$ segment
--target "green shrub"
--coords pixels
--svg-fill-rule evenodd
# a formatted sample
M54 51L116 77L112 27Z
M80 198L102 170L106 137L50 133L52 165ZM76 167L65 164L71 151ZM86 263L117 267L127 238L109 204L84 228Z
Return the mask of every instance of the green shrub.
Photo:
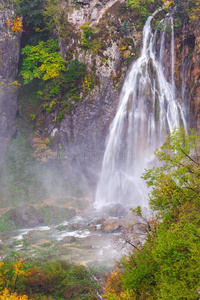
M25 21L27 25L30 25L38 27L38 26L42 25L43 19L43 5L45 1L46 0L30 0L32 1L26 0L13 0L13 1L16 5L16 13L23 16Z
M122 259L120 268L116 270L119 280L117 287L112 282L107 284L111 290L111 296L115 297L117 293L125 291L134 292L135 299L159 299L163 300L174 299L185 299L194 300L199 298L197 291L199 287L200 277L200 201L200 138L192 130L188 136L184 130L175 130L170 137L167 137L165 144L155 153L161 162L160 166L147 171L144 177L151 188L150 199L151 206L157 213L157 220L154 220L154 228L148 226L149 230L145 244L139 249L135 250L127 257ZM141 210L137 209L138 215L142 217ZM116 290L121 284L120 291Z
M91 28L89 23L87 23L83 25L82 24L81 28L83 32L81 39L82 45L87 48L90 46L90 37L91 37L93 33L93 29Z
M48 40L47 42L41 41L38 45L34 46L27 45L26 47L22 49L22 55L24 56L21 70L20 74L24 80L24 84L28 84L35 78L41 79L45 81L60 76L61 72L66 70L65 63L58 51L58 43L54 40Z
M85 300L98 299L97 295L98 285L92 276L91 272L83 266L76 265L60 260L46 260L42 259L30 259L26 261L18 260L20 261L6 260L0 263L0 290L2 290L6 287L12 291L25 294L32 299L41 299L45 298L54 299L67 299L78 300L76 299Z

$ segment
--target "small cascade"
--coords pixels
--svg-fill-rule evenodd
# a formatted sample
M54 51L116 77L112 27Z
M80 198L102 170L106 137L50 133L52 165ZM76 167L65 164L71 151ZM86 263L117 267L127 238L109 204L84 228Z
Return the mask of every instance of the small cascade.
M120 97L118 109L115 117L111 125L104 155L102 169L100 179L97 188L95 203L95 208L100 209L105 206L118 203L128 207L134 207L140 205L144 207L148 206L147 195L147 187L141 176L144 172L144 169L152 167L155 163L154 150L164 142L166 135L172 132L174 128L182 126L186 127L185 113L180 102L176 98L176 94L174 74L174 33L173 16L169 13L160 23L161 31L156 30L153 34L151 23L153 16L158 12L156 12L148 18L143 30L143 46L140 57L134 63L124 83Z
M182 78L182 85L181 92L182 104L186 120L188 120L188 105L186 97L186 89L187 91L186 84L187 70L188 60L188 56L186 54L186 47L184 39L183 42L183 48L182 59L181 63L182 67L181 74L182 72L181 80ZM186 24L184 24L183 29L183 36L185 36L186 30Z

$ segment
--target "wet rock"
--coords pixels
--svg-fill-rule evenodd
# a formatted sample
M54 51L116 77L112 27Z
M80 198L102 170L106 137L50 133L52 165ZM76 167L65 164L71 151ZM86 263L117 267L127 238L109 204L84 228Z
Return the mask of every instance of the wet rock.
M122 205L120 204L115 204L108 212L109 215L113 217L118 217L123 216L126 212L126 211Z
M109 233L113 233L120 232L123 228L123 222L122 222L119 220L108 220L104 222L101 227L102 232Z
M97 230L97 226L95 225L91 225L90 227L89 225L89 230L92 231L96 231Z
M130 233L134 233L143 234L147 232L147 224L143 223L141 223L137 222L137 223L130 227L129 230Z
M77 223L70 226L71 231L72 230L77 230L81 229L81 225Z
M99 219L98 219L93 223L96 225L101 224L107 220L105 219L107 218L103 217Z
M21 33L13 32L9 26L7 26L7 21L12 19L15 14L14 6L10 3L8 3L12 1L1 0L0 3L0 116L1 114L0 123L0 142L1 146L0 157L0 164L4 161L5 155L11 138L16 136L16 125L15 121L17 110L17 100L19 87L17 81L16 82L18 71L18 65L20 53L20 47Z
M76 241L76 238L73 236L68 236L64 238L63 241L63 242L67 243L71 243Z
M43 219L35 208L31 206L30 207L26 206L24 207L19 207L14 210L10 217L10 219L16 223L18 225L24 227L35 227L43 224Z

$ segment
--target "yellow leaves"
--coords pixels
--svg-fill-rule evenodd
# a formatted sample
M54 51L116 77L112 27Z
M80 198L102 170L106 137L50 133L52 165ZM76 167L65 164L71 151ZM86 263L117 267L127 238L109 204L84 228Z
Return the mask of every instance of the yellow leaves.
M45 42L41 41L38 45L32 46L28 45L22 49L22 53L24 56L22 67L21 74L24 80L24 84L30 83L34 78L40 78L45 81L51 79L58 77L62 71L66 71L65 61L63 59L61 55L58 51L58 43L52 39Z
M7 277L8 270L6 269L5 268L4 262L0 262L0 290L4 288L6 285L7 279L8 275Z
M135 295L134 295L133 291L123 291L125 292L121 292L119 296L118 295L117 300L132 300L136 299Z
M42 30L39 28L35 28L36 33L37 32L41 32Z
M33 146L35 149L33 156L39 161L44 163L51 159L54 159L56 157L57 153L52 151L48 145L50 142L49 138L48 137L46 138L36 137L33 139L34 143Z
M91 78L89 76L85 76L82 83L83 90L84 94L86 91L90 91L91 90L92 82Z
M115 290L120 291L121 289L121 282L120 273L115 270L114 270L111 275L108 276L106 284L105 291L107 293L113 292L113 290Z
M26 274L27 273L23 270L24 264L22 261L23 260L18 260L20 261L15 262L13 266L14 268L14 274L12 278L12 286L15 287L18 277L20 276L24 277Z
M24 264L22 261L23 260L20 260L18 261L14 264L14 271L16 276L20 275L24 275L27 273L23 270Z
M10 293L8 289L6 287L0 295L0 300L28 300L28 297L25 295L18 295L15 293Z
M191 12L190 19L194 21L199 19L200 15L200 1L198 0L195 4L194 2L194 6L191 10Z
M125 51L127 49L128 45L128 43L124 40L122 39L120 43L119 42L119 47L121 51Z
M36 114L30 114L30 120L34 121L36 117Z
M132 290L128 291L128 290L120 292L120 294L119 295L115 295L114 289L112 292L108 293L109 294L102 296L105 297L107 298L105 299L112 300L135 300L136 298L134 292Z
M8 290L5 290L6 287L8 287L13 290L14 290L19 279L24 279L24 278L27 274L24 269L24 264L22 260L18 260L20 261L16 261L11 268L5 266L4 262L0 262L0 289L1 291L0 296L0 300L3 299L8 299L25 300L29 298L22 298L25 296L19 296L19 297L15 294L10 294Z
M16 33L21 32L23 32L23 29L22 18L21 18L18 16L17 16L12 20L8 20L7 22L7 26L11 28L12 31Z
M8 85L15 87L20 86L22 85L16 80L12 82Z
M175 5L175 2L174 1L162 0L162 1L164 4L166 9L168 9L171 5Z

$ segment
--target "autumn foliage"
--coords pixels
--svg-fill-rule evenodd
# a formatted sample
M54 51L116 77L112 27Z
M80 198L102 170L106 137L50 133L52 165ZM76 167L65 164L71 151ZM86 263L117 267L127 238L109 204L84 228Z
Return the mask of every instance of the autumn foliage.
M170 6L175 4L174 1L164 0L161 1L164 3L166 9L168 9Z
M25 295L18 295L15 291L19 282L23 282L24 278L29 274L24 269L24 264L22 260L18 260L20 261L17 261L11 265L9 264L5 264L4 262L0 262L0 300L28 300L28 297Z
M33 154L34 157L39 161L44 163L48 161L49 160L54 159L56 156L56 152L52 151L49 146L50 141L48 137L47 138L35 137L33 141L34 142L33 146L35 150Z
M8 20L7 22L7 26L11 28L12 31L16 33L21 32L23 32L23 29L22 18L18 16L14 17L12 20Z
M97 293L98 285L92 277L91 273L83 266L76 265L60 260L56 260L30 259L25 261L19 260L15 261L11 260L5 260L4 262L0 262L0 300L36 300L41 299L45 300L56 299L62 300L66 299L79 300L98 300Z
M6 287L0 295L0 300L28 300L28 297L25 295L17 295L17 293L11 293Z
M131 291L127 291L129 290L124 291L122 285L122 280L120 272L119 273L116 269L112 274L109 274L107 280L105 290L106 295L104 295L104 299L105 298L108 300L134 300L135 298L134 293Z

